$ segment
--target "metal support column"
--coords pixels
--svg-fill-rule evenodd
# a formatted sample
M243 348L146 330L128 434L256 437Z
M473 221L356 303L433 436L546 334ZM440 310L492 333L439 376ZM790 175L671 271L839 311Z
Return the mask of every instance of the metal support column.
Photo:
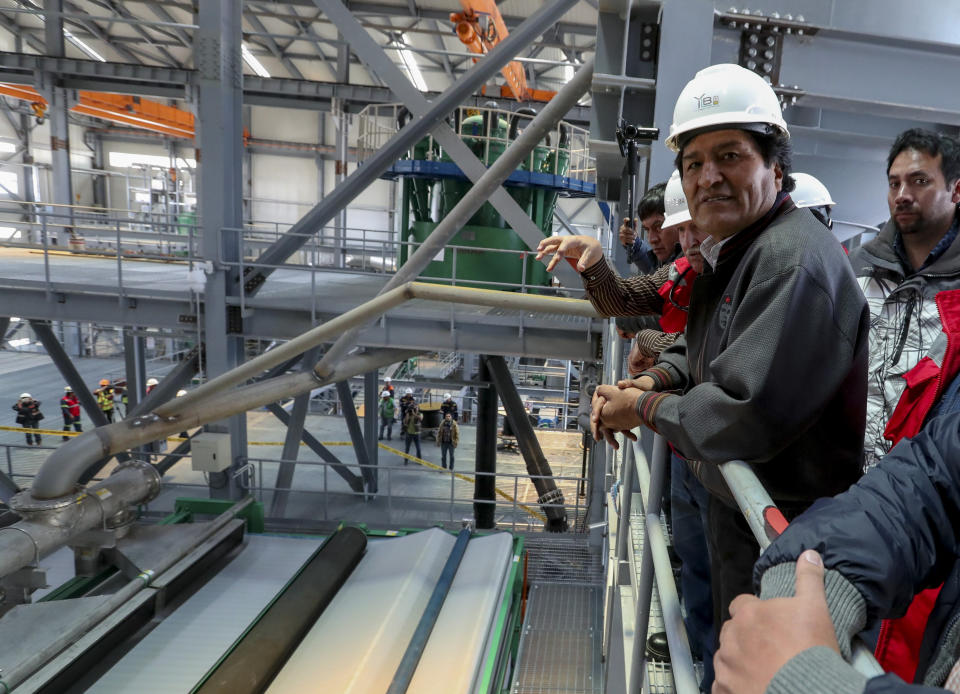
M367 448L368 461L373 466L378 465L379 403L379 373L375 371L364 374L364 432ZM373 487L371 491L376 492L378 477L376 469L371 468L370 473Z
M131 328L127 327L123 330L124 353L125 360L127 405L124 412L124 416L129 416L130 412L136 407L146 390L145 340L142 336L134 334Z
M31 320L30 325L64 379L77 395L81 405L95 427L105 425L107 422L94 397L55 335L50 324L44 321Z
M429 102L371 37L347 8L337 0L315 0L346 38L357 57L396 94L416 118L423 118L434 111L435 102ZM501 185L484 197L504 218L512 229L531 249L535 249L544 236L542 232L526 212ZM435 138L461 170L475 183L486 173L487 168L452 129L443 122L432 130ZM543 30L538 28L527 30L527 24L533 24L535 18L555 15L559 18L565 10L576 4L575 0L556 0L545 4L535 15L508 36L512 39L523 31L529 45ZM566 287L580 290L581 284L576 272L567 263L562 263L553 271Z
M412 120L372 157L359 167L318 204L287 231L283 237L261 254L259 260L265 267L250 271L244 283L247 294L255 293L272 271L267 266L281 264L307 242L307 234L316 233L321 229L411 147L432 129L449 129L443 120L539 35L558 20L566 10L575 3L570 0L549 3L532 15L456 81L453 86L432 102L429 109ZM337 0L316 0L316 4L329 16L338 9L352 19L352 15Z
M495 384L508 419L517 439L518 446L523 457L529 474L534 477L533 482L538 494L538 503L544 505L543 510L547 518L547 529L553 531L562 531L567 529L567 521L563 494L552 478L553 473L547 461L528 417L521 398L512 380L506 363L502 356L489 356L485 357L489 374Z
M479 361L479 382L491 384L487 387L478 386L476 430L475 465L474 514L477 530L495 528L495 489L497 429L497 390L491 382L490 372L486 359L481 355Z
M41 93L47 98L50 135L52 189L52 202L60 207L53 207L52 227L48 225L49 243L66 247L72 232L72 206L74 204L71 177L68 113L70 108L68 91L55 73L43 73ZM63 22L64 0L48 0L44 5L44 21L45 41L47 56L65 57Z
M8 317L0 317L0 349L5 349L6 345L6 335L9 328L11 318L7 316Z
M291 489L300 447L300 443L303 436L305 420L309 405L310 392L295 396L292 410L286 421L287 430L278 471L270 512L271 517L282 517L285 511L290 489ZM319 355L320 349L315 348L305 353L300 371L310 370ZM277 405L282 410L283 406Z
M713 5L697 0L672 0L661 4L660 13L659 36L654 113L654 122L660 125L662 134L666 129L666 125L672 122L674 107L682 89L697 71L711 64L711 53L713 48L714 16ZM673 153L659 143L650 147L649 181L667 180L675 169Z
M324 461L331 464L332 469L346 481L353 491L358 493L364 490L363 480L357 476L314 436L310 432L303 430L302 439L305 444ZM265 407L285 425L289 424L291 415L279 405L272 402Z
M239 236L242 225L242 131L241 4L231 0L208 0L198 4L195 46L195 63L197 67L197 106L198 142L201 150L199 182L203 258L213 264L213 272L207 275L203 324L205 345L204 372L208 379L228 371L243 362L242 318L237 307L227 307L227 296L239 291L237 267L224 267L223 262L239 262L242 250L242 240ZM246 414L238 414L227 420L207 426L210 430L230 433L232 467L224 472L210 474L211 497L238 498L243 494L233 473L246 455Z
M364 481L368 493L373 493L375 479L369 466L369 460L359 420L348 381L340 381L336 385L341 405L358 463L361 467L361 475Z

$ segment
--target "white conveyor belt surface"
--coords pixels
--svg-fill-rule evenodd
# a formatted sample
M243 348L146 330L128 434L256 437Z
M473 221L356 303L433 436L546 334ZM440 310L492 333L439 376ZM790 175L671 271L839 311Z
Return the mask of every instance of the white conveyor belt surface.
M99 694L153 694L185 694L191 690L322 542L322 538L296 538L247 534L244 550L154 629L87 691Z
M387 690L455 542L455 537L436 528L401 538L369 543L365 556L268 689L268 694L320 691L344 694L379 694ZM488 635L493 625L512 558L512 536L506 533L471 539L408 691L412 694L443 693L454 694L472 692L484 660Z

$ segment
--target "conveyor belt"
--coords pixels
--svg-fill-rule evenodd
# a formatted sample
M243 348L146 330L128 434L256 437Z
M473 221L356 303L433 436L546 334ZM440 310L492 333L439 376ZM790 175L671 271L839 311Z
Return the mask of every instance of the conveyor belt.
M312 691L322 681L323 690L340 694L379 694L387 690L455 541L454 537L436 528L399 539L371 543L363 560L268 689L269 694ZM486 640L502 595L504 579L511 564L512 536L503 533L471 540L409 688L409 694L471 693L485 656Z
M367 543L365 532L356 528L348 527L337 531L310 558L300 571L210 674L202 685L195 690L199 694L216 694L220 692L235 694L259 694L273 678L310 628L334 597L362 557Z
M100 694L173 694L189 692L319 545L323 538L295 538L248 535L243 551L134 647L88 691Z

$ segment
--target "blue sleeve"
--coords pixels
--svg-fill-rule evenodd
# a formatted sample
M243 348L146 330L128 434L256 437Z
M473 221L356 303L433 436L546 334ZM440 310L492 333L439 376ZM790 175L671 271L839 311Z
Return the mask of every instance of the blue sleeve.
M813 548L823 556L825 566L838 571L860 591L866 601L868 615L886 618L903 616L915 592L938 585L946 578L960 554L960 476L960 412L935 418L915 437L901 441L880 463L847 491L834 497L819 500L807 511L792 522L783 534L761 556L754 568L755 586L768 568L788 561L793 562L806 548Z
M651 248L647 242L637 235L632 246L627 249L627 258L628 262L634 264L641 274L648 274L657 269L657 265L651 258Z

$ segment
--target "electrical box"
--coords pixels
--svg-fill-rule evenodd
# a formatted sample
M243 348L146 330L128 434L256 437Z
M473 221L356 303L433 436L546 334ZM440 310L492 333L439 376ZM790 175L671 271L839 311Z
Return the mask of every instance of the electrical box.
M230 446L230 434L204 432L191 439L192 470L196 471L213 472L221 472L229 468L231 463Z

